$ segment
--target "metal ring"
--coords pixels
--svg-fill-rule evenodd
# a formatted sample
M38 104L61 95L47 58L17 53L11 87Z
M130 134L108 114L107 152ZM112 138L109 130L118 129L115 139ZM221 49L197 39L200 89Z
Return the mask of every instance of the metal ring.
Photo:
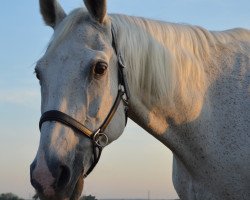
M100 129L94 134L93 139L97 146L102 147L104 147L108 144L109 140L107 135L103 133L100 133Z

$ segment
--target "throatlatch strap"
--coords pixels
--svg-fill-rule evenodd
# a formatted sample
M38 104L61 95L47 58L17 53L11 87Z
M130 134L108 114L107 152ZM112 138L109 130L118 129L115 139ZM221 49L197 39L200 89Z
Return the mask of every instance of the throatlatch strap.
M118 72L119 84L123 85L125 92L125 94L126 96L128 102L130 98L130 92L129 88L125 71L126 67L124 63L124 62L123 58L121 54L117 49L117 43L116 32L113 25L111 26L112 40L112 46L117 56L118 64Z

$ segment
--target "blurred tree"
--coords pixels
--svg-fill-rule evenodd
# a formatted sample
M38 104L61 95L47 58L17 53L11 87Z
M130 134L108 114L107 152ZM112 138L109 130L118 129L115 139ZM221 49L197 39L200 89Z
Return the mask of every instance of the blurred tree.
M25 200L18 197L18 196L12 193L2 193L4 194L0 194L0 200Z
M83 196L79 199L82 200L97 200L95 196L89 195L87 196ZM1 199L0 198L0 200L1 200Z

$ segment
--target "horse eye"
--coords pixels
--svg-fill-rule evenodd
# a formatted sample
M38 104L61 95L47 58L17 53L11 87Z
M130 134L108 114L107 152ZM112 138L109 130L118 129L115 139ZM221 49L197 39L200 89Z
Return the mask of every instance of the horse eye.
M99 62L95 65L94 70L95 75L100 76L104 75L106 71L107 67L107 64L103 62Z

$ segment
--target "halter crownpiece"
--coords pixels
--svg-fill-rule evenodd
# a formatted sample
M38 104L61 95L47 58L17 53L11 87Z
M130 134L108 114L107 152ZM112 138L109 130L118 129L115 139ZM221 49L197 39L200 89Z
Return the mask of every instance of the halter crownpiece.
M100 158L102 150L109 142L109 138L104 132L107 127L111 121L119 106L121 101L123 101L125 108L125 125L127 122L127 114L128 104L130 93L125 72L126 67L125 66L121 54L117 52L116 40L115 33L113 25L111 29L112 35L112 46L117 56L118 62L118 92L114 103L110 111L101 126L97 130L93 131L89 129L81 123L76 120L70 116L60 111L56 110L51 110L44 113L42 115L39 122L39 126L40 132L44 122L53 121L61 123L71 128L85 136L86 136L92 141L93 145L93 150L94 160L91 166L88 170L84 175L85 179L92 171L94 169Z

